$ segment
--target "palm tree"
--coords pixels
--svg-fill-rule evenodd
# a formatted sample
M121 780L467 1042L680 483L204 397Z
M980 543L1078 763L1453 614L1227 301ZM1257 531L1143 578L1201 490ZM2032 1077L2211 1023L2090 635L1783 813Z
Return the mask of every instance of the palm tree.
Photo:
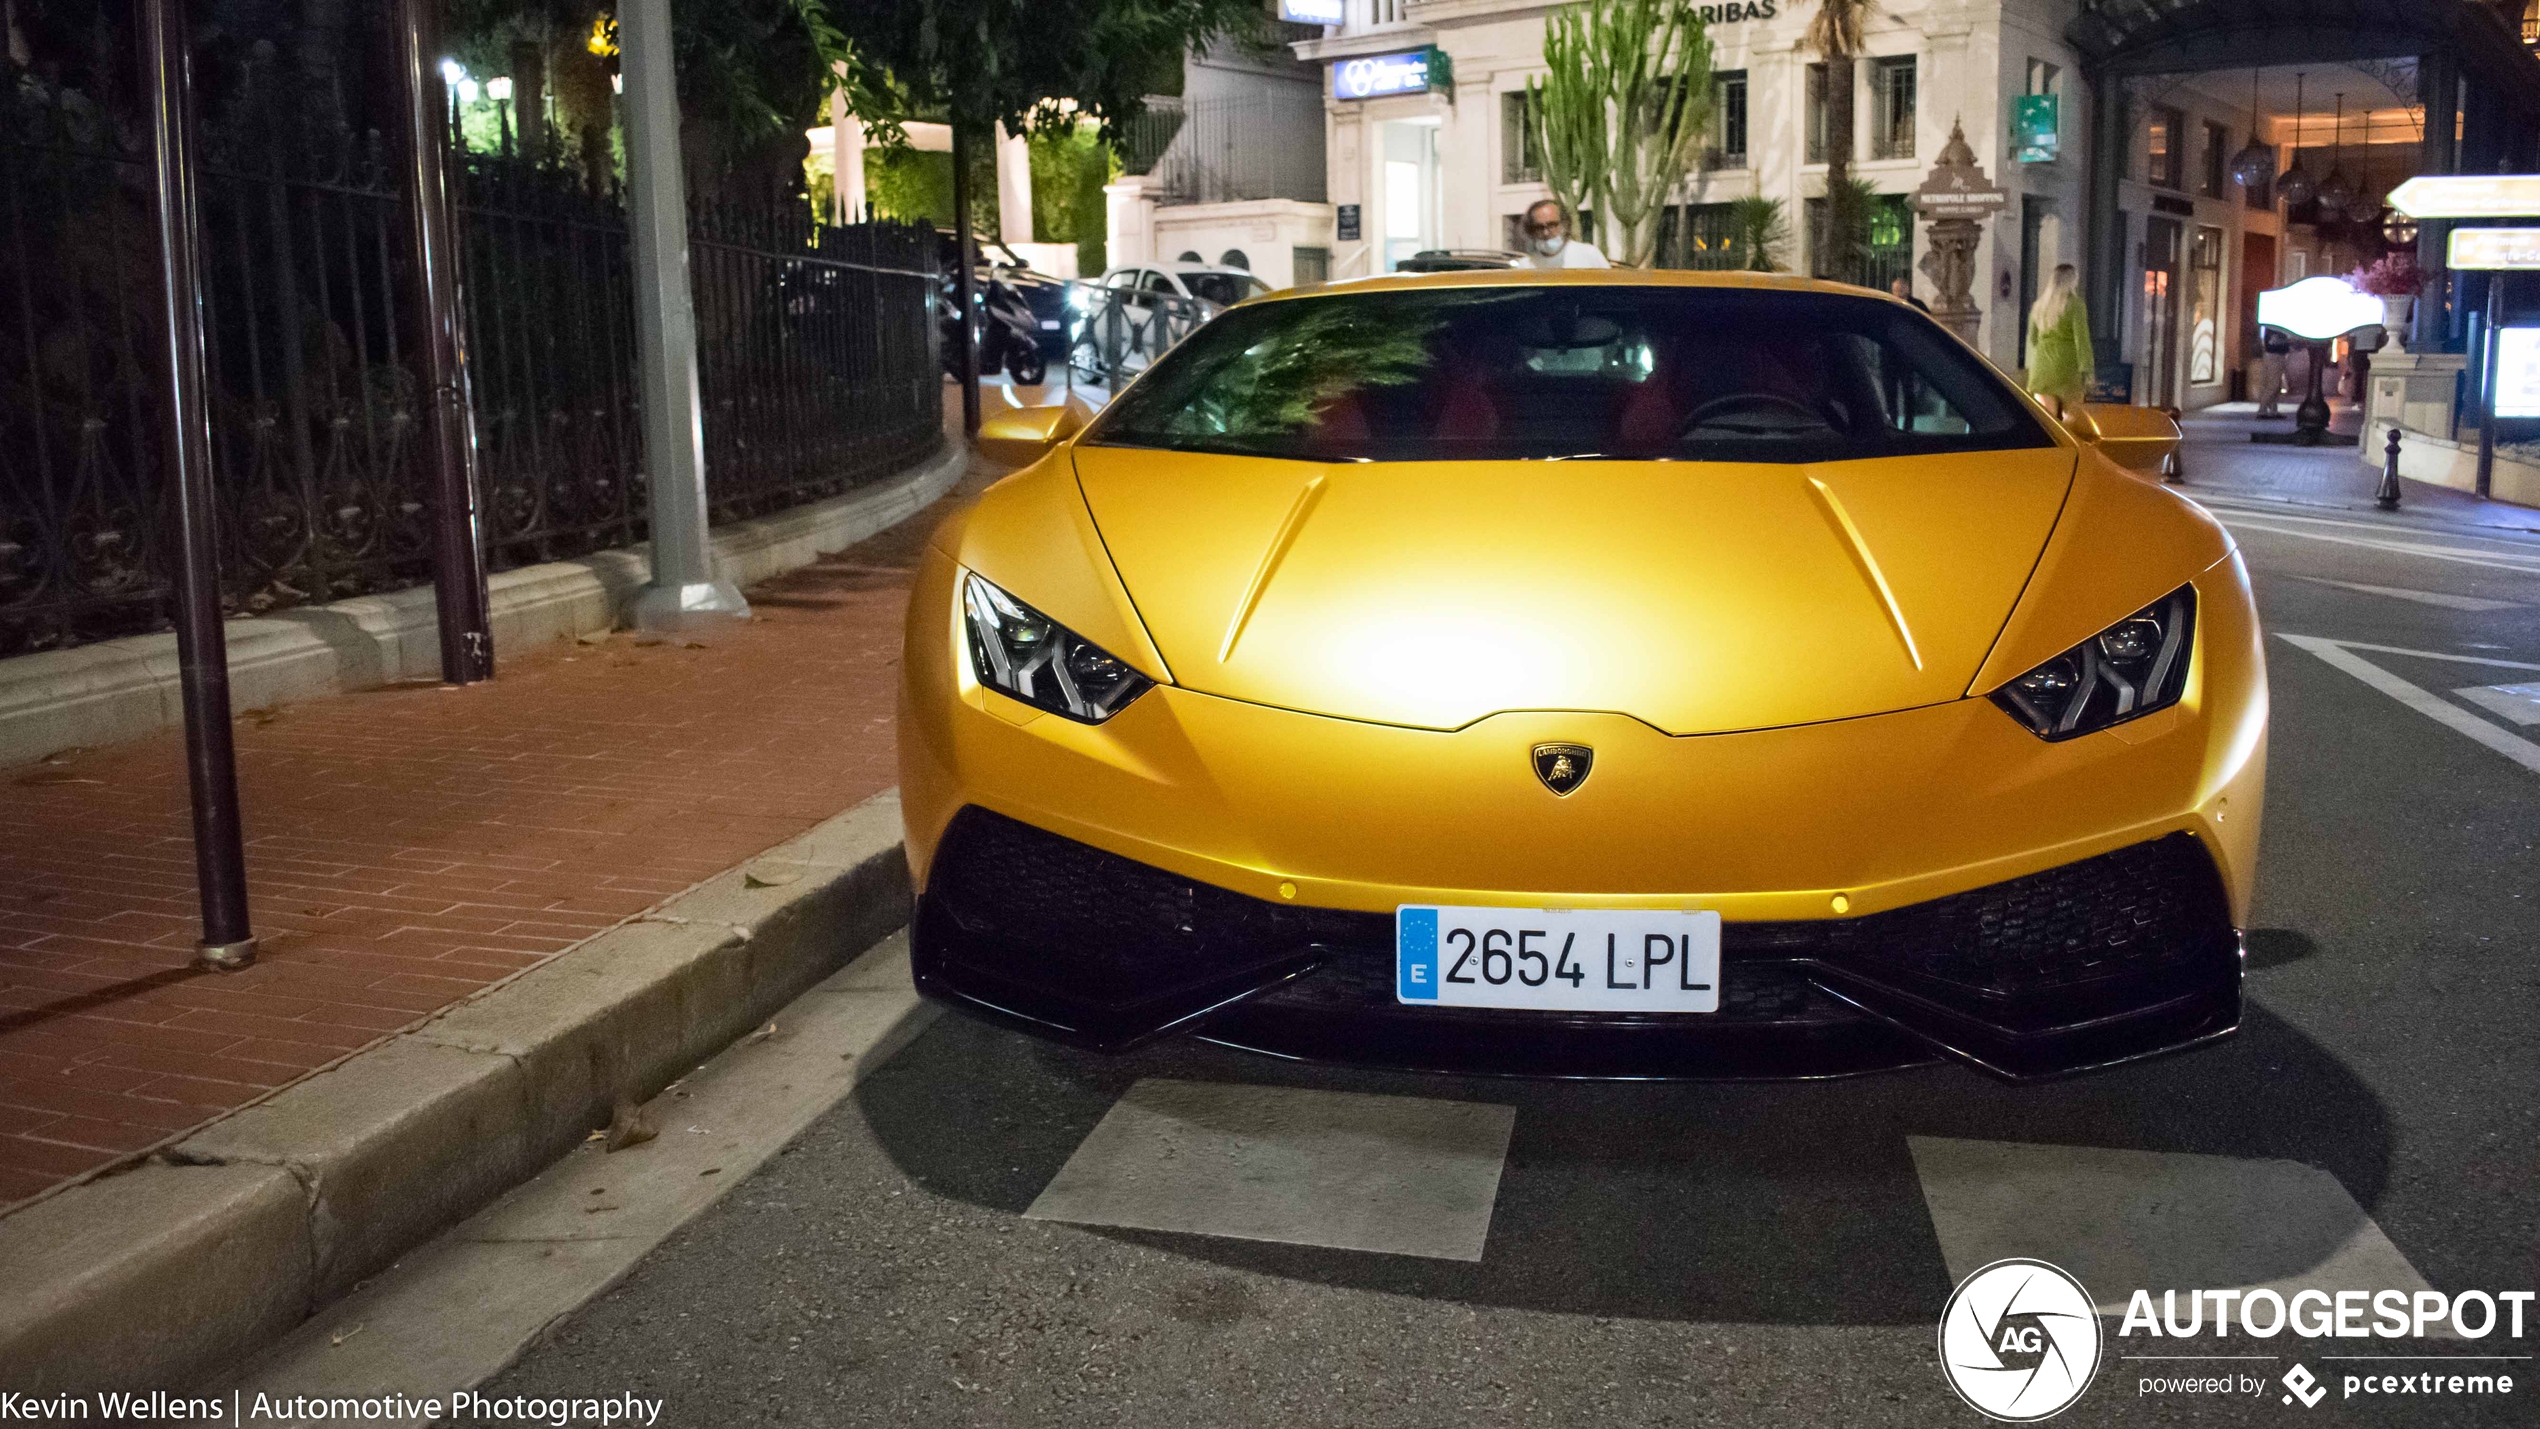
M1836 276L1836 262L1866 245L1867 208L1855 202L1850 172L1854 143L1854 93L1856 58L1864 47L1863 27L1875 8L1871 0L1820 0L1805 37L1807 45L1821 56L1825 66L1827 193L1824 239L1810 255L1810 267L1816 276Z

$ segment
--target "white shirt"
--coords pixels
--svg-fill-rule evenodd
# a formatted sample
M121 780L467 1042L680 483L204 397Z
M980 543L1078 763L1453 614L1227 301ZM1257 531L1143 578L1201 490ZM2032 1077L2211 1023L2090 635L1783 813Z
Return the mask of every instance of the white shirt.
M1517 266L1538 271L1610 268L1610 261L1592 244L1573 238L1566 242L1558 253L1550 256L1533 253L1525 254Z

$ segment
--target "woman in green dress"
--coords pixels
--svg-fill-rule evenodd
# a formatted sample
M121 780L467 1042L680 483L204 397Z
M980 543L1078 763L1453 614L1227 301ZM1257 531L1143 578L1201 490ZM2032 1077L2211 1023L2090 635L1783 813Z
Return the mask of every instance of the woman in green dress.
M2072 264L2059 265L2029 313L2029 345L2028 388L2063 418L2069 408L2078 408L2086 399L2094 364L2086 304L2078 297L2078 269Z

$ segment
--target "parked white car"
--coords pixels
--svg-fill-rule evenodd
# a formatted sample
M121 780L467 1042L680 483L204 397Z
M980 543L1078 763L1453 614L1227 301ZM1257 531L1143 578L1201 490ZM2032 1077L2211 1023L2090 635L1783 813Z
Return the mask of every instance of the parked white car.
M1272 290L1260 278L1241 268L1180 261L1112 267L1093 282L1070 284L1070 301L1076 313L1070 352L1081 380L1108 381L1138 373L1188 332L1238 302Z
M1251 297L1271 291L1268 284L1244 268L1180 261L1112 267L1098 281L1105 287L1129 287L1145 293L1162 293L1206 303L1211 314Z

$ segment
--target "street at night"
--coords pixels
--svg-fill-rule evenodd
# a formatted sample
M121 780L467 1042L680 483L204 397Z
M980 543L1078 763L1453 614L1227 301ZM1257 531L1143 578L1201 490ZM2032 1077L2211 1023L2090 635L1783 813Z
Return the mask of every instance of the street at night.
M2540 223L2540 0L1575 0L565 0L16 1L0 109L0 1423L1303 1426L2529 1425L2540 1380Z

